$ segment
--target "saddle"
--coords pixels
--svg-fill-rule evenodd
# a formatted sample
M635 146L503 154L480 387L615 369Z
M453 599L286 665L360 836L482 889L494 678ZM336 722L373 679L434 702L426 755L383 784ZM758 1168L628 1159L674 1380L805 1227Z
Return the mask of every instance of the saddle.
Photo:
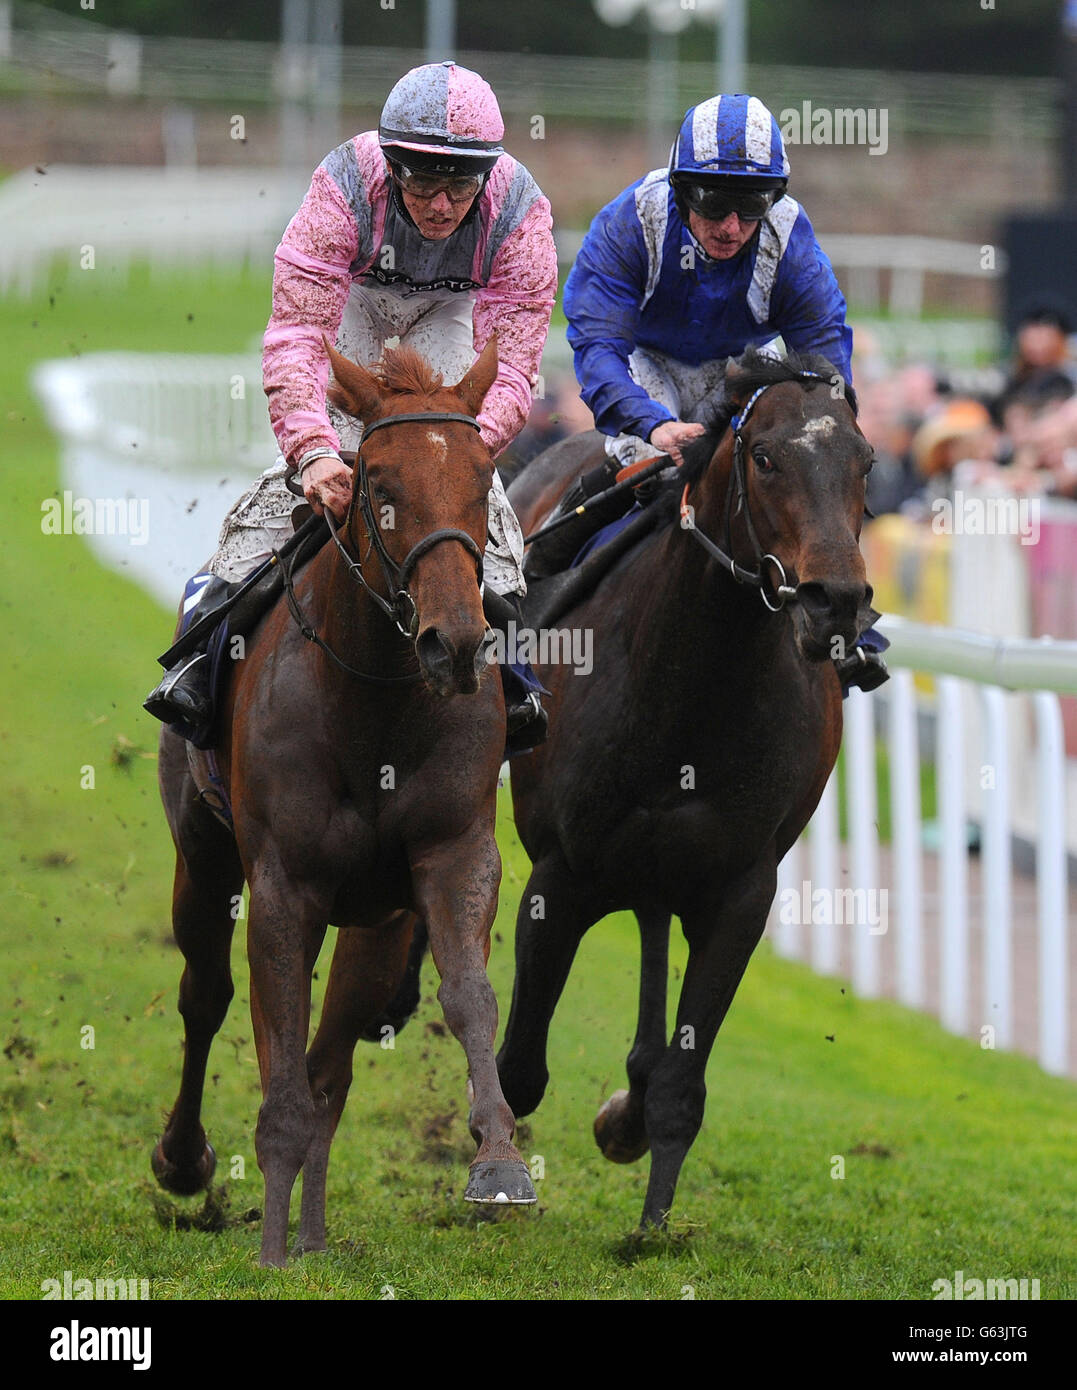
M528 582L528 591L522 602L524 625L535 630L554 626L562 616L590 596L607 573L646 536L656 528L660 509L652 504L638 510L634 509L606 526L588 540L571 568L560 573Z

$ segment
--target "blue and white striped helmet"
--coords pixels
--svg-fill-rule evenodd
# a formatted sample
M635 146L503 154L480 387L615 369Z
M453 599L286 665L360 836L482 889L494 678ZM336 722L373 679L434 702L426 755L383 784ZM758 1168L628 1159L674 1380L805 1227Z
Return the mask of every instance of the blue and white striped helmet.
M690 109L685 116L671 151L669 170L671 183L680 175L696 180L710 176L716 180L737 179L751 180L758 186L777 186L788 179L790 168L779 127L772 113L758 98L744 94L716 95Z

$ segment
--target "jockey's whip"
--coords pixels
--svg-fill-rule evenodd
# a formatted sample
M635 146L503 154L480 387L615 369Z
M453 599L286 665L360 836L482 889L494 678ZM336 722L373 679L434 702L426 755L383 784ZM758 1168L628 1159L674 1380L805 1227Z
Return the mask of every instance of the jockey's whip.
M667 454L621 469L617 475L618 481L612 486L587 498L574 509L546 523L538 530L523 539L526 546L553 532L577 517L585 514L594 506L608 499L622 495L628 490L671 467L677 467L673 459Z

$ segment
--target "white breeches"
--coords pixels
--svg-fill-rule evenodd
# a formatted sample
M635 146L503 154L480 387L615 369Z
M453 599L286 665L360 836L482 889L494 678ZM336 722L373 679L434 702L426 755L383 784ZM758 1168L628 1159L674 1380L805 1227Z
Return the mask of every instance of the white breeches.
M727 359L723 358L693 366L678 361L653 349L637 348L629 358L629 373L651 398L667 408L675 418L688 422L698 421L698 409L707 397L721 388L724 378ZM624 466L655 456L656 451L653 445L635 435L622 434L605 439L606 454Z

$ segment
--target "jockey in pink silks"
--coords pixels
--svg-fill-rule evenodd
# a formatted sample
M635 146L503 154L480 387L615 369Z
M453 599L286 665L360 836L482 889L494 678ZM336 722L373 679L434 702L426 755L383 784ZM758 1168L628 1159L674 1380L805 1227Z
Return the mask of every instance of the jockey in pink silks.
M396 83L384 105L378 130L361 133L333 150L315 171L308 193L276 248L272 314L264 336L263 377L280 456L228 513L209 570L189 582L184 604L185 627L221 605L293 532L291 511L305 498L316 511L346 516L353 478L339 451L357 448L363 427L326 402L329 370L323 334L349 359L373 367L386 346L413 346L450 382L461 378L496 331L500 369L478 417L482 439L495 457L515 438L527 420L558 284L550 205L526 168L502 149L503 120L491 87L475 73L449 62L415 67ZM147 710L182 731L204 728L213 715L205 643L173 668L145 702ZM524 591L522 533L496 470L489 500L489 536L483 562L486 587L516 603ZM509 729L531 726L527 747L544 735L545 715L534 692L515 688L505 672Z

